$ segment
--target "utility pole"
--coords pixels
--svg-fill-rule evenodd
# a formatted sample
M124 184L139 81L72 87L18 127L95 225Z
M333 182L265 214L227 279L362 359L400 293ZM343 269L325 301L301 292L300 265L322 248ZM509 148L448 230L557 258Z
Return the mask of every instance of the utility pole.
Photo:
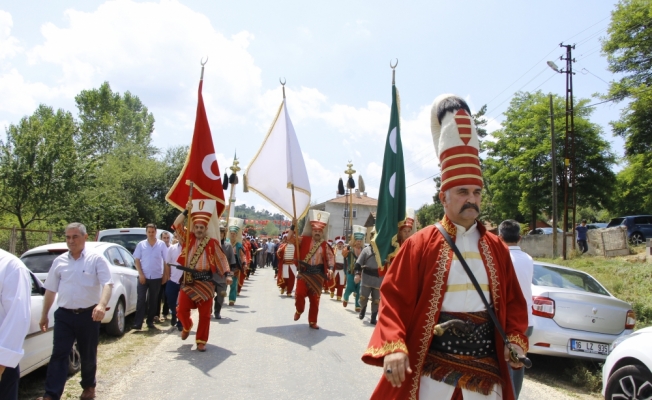
M566 57L561 56L560 60L566 60L566 70L561 71L566 74L566 132L565 165L571 164L568 173L569 179L567 187L572 188L572 219L571 232L574 232L574 228L576 224L576 152L575 154L576 145L574 125L573 86L572 77L573 76L572 65L575 61L572 57L571 51L575 48L575 45L564 45L560 42L560 47L566 47ZM564 247L566 247L566 235L568 231L568 201L565 199L566 203L564 237ZM575 249L575 240L571 240L572 248ZM570 139L570 147L569 144L569 137ZM564 196L567 197L568 193Z
M566 60L566 69L560 69L551 61L546 62L555 72L566 74L566 129L564 151L564 202L563 231L562 256L564 260L567 258L567 241L566 237L569 229L568 223L569 193L569 187L571 192L571 206L573 211L572 222L573 234L576 221L576 173L574 116L572 75L573 77L572 63L576 61L572 58L572 51L576 45L565 45L560 42L560 47L566 47L566 57L560 55L560 60ZM575 241L572 239L572 246L575 250Z
M557 257L558 253L557 232L557 191L556 150L556 140L554 126L554 120L553 97L551 93L549 97L550 101L551 134L551 153L552 175L552 221L553 229L552 233L553 243L553 260Z

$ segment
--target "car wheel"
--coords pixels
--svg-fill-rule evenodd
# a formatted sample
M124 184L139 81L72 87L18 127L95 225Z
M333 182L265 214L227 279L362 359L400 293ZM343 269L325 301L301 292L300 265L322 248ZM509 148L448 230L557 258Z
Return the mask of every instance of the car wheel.
M616 399L648 399L652 397L652 374L645 367L637 365L629 365L619 369L609 377L605 393L605 399L609 400Z
M124 299L121 297L118 301L115 308L112 320L108 323L106 327L106 331L109 335L116 336L122 336L125 332L125 312Z
M636 232L632 234L630 238L630 242L635 245L637 245L641 244L645 242L645 238L644 237L641 233L637 232Z
M71 375L77 373L81 368L81 361L79 352L77 348L77 342L75 341L69 356L69 368L68 372L70 376Z

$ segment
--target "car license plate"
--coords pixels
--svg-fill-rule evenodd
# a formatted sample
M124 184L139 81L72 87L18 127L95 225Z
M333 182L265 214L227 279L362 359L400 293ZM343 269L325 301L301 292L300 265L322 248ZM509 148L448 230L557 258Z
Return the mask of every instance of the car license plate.
M609 354L609 346L608 344L571 339L571 350L573 351L598 354L607 355Z

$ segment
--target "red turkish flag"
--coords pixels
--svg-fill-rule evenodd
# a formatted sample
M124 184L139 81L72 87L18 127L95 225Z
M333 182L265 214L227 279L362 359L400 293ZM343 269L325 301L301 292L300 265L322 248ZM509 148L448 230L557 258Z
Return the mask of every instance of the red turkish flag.
M189 183L194 182L193 199L212 199L216 201L218 217L222 214L225 208L225 198L221 179L221 175L214 148L210 129L207 118L202 95L203 80L200 80L198 92L198 101L195 125L191 146L183 167L179 176L167 194L166 200L180 210L184 210L189 199Z

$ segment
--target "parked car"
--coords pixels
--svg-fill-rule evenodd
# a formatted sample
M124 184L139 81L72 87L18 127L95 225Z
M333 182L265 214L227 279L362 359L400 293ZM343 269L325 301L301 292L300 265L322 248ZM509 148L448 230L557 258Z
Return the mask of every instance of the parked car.
M606 360L602 370L602 393L605 399L652 399L652 327L647 327L639 330L629 335L622 337L613 342L611 353Z
M583 359L605 359L609 353L610 344L620 336L631 334L637 320L630 304L613 296L594 278L587 273L558 265L535 261L532 283L532 293L533 333L529 340L530 346L529 353Z
M146 232L146 228L120 228L118 229L112 229L102 230L97 233L96 241L103 242L109 242L118 244L126 248L129 252L133 254L138 243L147 239ZM157 238L160 238L161 233L165 232L169 233L171 238L174 236L171 233L165 230L157 229Z
M619 226L625 226L627 229L627 235L631 243L635 245L644 243L647 238L652 238L652 215L636 215L634 216L629 216L613 218L608 224L608 228Z
M123 247L115 243L97 242L86 242L86 250L101 254L107 259L114 284L110 301L107 305L107 311L102 322L107 333L114 336L121 336L125 331L125 317L136 311L138 273L135 267L135 262L132 254ZM37 247L26 252L20 258L28 268L40 281L45 282L52 263L56 257L68 251L66 243L55 243Z
M23 345L24 354L19 364L20 368L20 377L24 376L49 362L52 352L53 346L54 312L58 307L55 299L55 301L49 312L49 328L45 333L40 330L39 324L43 307L43 302L45 290L41 282L34 274L30 272L30 276L32 281L31 302L31 316L29 329ZM79 353L75 344L70 354L69 369L69 373L72 374L80 370L81 366Z
M536 228L528 233L530 235L544 234L546 235L550 234L550 236L553 232L553 228L551 227L539 227L541 228ZM563 234L563 230L559 228L557 228L558 235L559 234Z

